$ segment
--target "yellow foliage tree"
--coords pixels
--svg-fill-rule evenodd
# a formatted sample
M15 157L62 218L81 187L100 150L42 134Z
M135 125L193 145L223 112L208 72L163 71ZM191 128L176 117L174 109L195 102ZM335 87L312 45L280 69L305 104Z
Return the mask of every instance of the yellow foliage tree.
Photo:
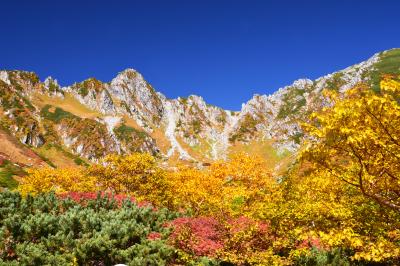
M224 209L229 210L230 214L234 216L244 215L258 219L270 219L276 214L277 204L281 198L281 191L278 182L272 175L267 166L265 161L261 157L242 153L231 155L230 161L220 161L213 164L210 169L210 176L223 180L224 184L222 188L223 194L223 198L221 202L224 206Z
M397 243L396 238L399 232L396 228L400 220L399 214L390 209L383 209L376 201L364 196L358 188L344 182L323 169L317 167L315 168L307 162L301 162L289 174L283 184L285 192L285 202L279 205L283 214L277 229L281 238L275 241L274 245L280 245L289 250L293 259L306 254L310 255L310 247L328 250L339 248L343 250L351 250L354 254L352 259L371 261L385 261L399 257L400 247ZM382 252L382 246L386 247Z
M359 85L340 96L334 93L328 93L330 104L319 113L313 114L311 124L303 126L308 135L308 145L301 155L303 160L289 174L284 183L285 196L286 202L280 206L284 211L280 232L284 238L288 237L308 248L290 246L290 241L283 244L290 248L292 258L310 253L309 245L317 243L327 250L337 248L351 250L354 254L351 259L358 260L380 262L398 259L400 253L398 224L400 220L399 205L399 178L400 162L398 140L400 136L400 111L398 102L400 83L392 78L386 77L381 83L382 92L374 93L365 85Z
M168 173L168 180L171 189L169 192L173 203L171 207L176 210L186 210L190 209L195 215L204 215L221 212L221 202L223 195L222 187L224 182L222 179L211 176L207 171L185 166L179 166L177 170Z
M140 201L144 200L149 201L157 205L168 205L169 198L167 198L168 184L166 177L165 171L157 166L155 158L149 154L145 153L134 153L126 156L114 155L106 156L101 162L100 164L95 164L89 167L86 172L85 175L95 179L97 182L99 189L105 191L111 191L118 194L126 194L133 195Z
M22 178L20 186L18 188L21 193L26 194L34 194L52 191L59 193L71 191L80 192L90 192L107 191L119 194L126 194L134 196L140 201L144 200L149 201L157 205L168 205L167 192L167 188L168 184L165 171L158 167L155 158L148 154L142 153L135 153L127 156L111 155L104 158L100 164L94 164L86 169L80 168L68 169L58 169L44 168L31 170L28 175Z
M191 209L195 215L217 215L218 217L237 216L245 215L251 217L259 219L266 218L271 218L274 214L281 195L279 185L268 170L265 161L259 157L255 156L250 156L244 153L234 154L228 161L219 161L214 163L207 169L201 170L189 167L180 167L175 171L170 172L168 179L171 189L170 193L173 200L175 209Z
M87 192L91 191L96 190L96 180L83 174L81 170L74 168L57 169L47 168L41 168L39 169L34 169L28 170L28 175L24 176L21 181L18 189L23 195L30 194L36 195L35 194L53 191L57 193L62 193L70 191L78 191Z
M328 173L353 186L359 188L363 195L374 200L383 206L400 211L400 107L399 103L400 95L400 83L396 80L387 78L381 81L381 93L375 93L363 84L347 91L343 98L333 94L329 96L334 107L327 107L321 113L312 115L313 123L304 127L310 136L310 145L303 153L303 157L317 165Z

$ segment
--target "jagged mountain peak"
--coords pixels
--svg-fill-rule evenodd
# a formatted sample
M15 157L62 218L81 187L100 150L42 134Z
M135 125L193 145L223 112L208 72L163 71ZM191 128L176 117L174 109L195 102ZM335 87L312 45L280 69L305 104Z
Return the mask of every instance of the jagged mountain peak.
M119 72L119 74L130 74L128 73L137 74L141 74L135 69L131 68L127 68Z
M256 94L243 105L240 111L234 112L207 104L203 97L196 95L191 95L186 98L169 99L150 85L139 72L130 68L121 71L110 82L104 83L93 77L61 89L56 79L49 77L41 83L35 73L20 71L0 71L0 119L6 120L7 129L18 137L21 141L30 145L44 145L53 141L76 154L94 160L111 152L124 153L135 151L149 151L166 157L197 161L204 161L226 157L231 151L259 149L259 143L271 143L266 147L282 155L286 152L295 152L301 140L301 131L298 121L306 121L309 114L325 105L321 90L336 90L341 93L360 82L368 82L375 86L379 83L380 73L400 74L400 49L392 49L374 55L368 60L314 80L304 78L296 80L290 85L281 88L271 95ZM35 90L50 97L38 101L35 97ZM77 112L75 108L86 111ZM42 101L52 101L48 104Z
M134 80L138 81L145 82L143 75L136 70L132 68L128 68L124 70L120 72L119 72L113 80L124 81Z
M59 86L57 79L52 78L54 77L49 76L44 80L44 84L54 83L55 84Z

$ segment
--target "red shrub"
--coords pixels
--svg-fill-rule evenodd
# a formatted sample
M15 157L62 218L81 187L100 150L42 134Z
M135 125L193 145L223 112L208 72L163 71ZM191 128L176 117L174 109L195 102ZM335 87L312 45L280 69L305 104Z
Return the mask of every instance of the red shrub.
M185 251L185 252L193 254L197 256L211 256L215 255L216 251L223 247L223 228L219 222L213 218L209 217L199 217L195 218L179 218L174 220L171 225L174 230L170 237L170 239L175 246Z
M262 222L258 222L246 217L241 217L233 219L229 219L224 222L220 222L211 217L196 217L192 218L179 218L175 220L169 225L174 229L170 236L170 240L174 246L190 254L198 256L208 256L213 257L221 250L232 251L234 250L240 253L249 250L261 250L266 249L272 244L273 238L269 231L269 225Z
M246 257L250 256L255 252L268 250L272 245L275 239L275 238L270 229L269 224L264 222L258 221L243 216L238 218L233 219L229 219L226 223L227 232L227 236L224 242L224 251L227 254L234 254L238 257Z
M61 198L64 199L69 198L76 202L81 203L83 203L88 200L93 200L97 199L99 193L95 192L66 192L68 193L64 193L57 195ZM126 195L120 194L114 195L111 193L101 192L101 197L103 198L114 199L118 204L122 204L123 200L128 200L132 202L136 202L135 201L134 197L130 197Z
M325 249L324 248L321 243L319 238L313 237L309 237L309 238L302 241L297 245L297 248L311 248L313 247L318 249L319 250Z

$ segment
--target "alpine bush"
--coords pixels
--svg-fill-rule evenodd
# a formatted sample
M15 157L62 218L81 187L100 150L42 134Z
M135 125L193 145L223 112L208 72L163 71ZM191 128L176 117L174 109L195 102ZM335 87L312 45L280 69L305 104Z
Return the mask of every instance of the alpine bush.
M34 197L30 196L24 197L17 193L3 192L0 196L0 265L113 265L119 263L124 263L130 265L165 265L173 258L174 250L166 242L170 230L163 225L177 216L165 209L157 210L147 207L140 207L128 200L121 202L110 197L103 197L99 194L96 199L85 200L85 204L69 198L58 198L54 193L41 194Z

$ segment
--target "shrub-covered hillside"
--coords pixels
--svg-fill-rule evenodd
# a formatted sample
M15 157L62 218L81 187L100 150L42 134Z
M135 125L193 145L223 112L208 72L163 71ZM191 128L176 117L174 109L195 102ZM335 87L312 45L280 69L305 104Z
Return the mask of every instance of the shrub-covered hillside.
M18 182L17 192L0 192L0 258L3 265L112 265L119 262L134 265L353 265L400 265L400 259L400 78L389 73L381 78L379 91L373 90L371 84L360 83L342 94L334 90L325 90L327 105L309 118L309 122L302 125L304 137L300 154L287 172L278 177L271 174L270 164L260 157L239 152L226 160L219 160L201 168L182 165L166 169L158 159L147 153L134 153L130 155L109 155L97 164L76 168L45 168L31 169Z

